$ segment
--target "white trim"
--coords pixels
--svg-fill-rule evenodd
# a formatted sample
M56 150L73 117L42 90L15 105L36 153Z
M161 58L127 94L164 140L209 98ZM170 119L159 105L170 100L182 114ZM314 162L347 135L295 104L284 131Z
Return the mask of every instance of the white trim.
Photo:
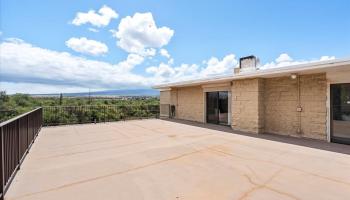
M230 91L231 89L231 83L229 82L225 83L215 84L209 84L203 85L201 86L203 90L203 92L207 92L224 91Z
M206 93L203 89L203 96L202 94L203 98L203 122L206 123L207 123L207 111L206 106L207 108L206 103Z
M330 107L331 107L330 102L330 85L331 85L329 81L327 79L327 94L326 107L327 117L327 121L326 119L327 123L326 125L327 127L327 141L330 142L331 142L331 130L330 125L331 127L331 122Z
M171 88L162 88L158 91L162 92L167 91L171 91Z
M212 84L208 84L202 85L202 88L207 88L222 87L230 87L230 85L231 87L230 82L226 82L228 83L222 83Z
M232 92L230 89L228 92L228 125L230 125L231 127L232 109L231 111L232 101Z
M203 88L203 92L208 92L223 91L229 91L232 89L229 87L217 87L213 88Z

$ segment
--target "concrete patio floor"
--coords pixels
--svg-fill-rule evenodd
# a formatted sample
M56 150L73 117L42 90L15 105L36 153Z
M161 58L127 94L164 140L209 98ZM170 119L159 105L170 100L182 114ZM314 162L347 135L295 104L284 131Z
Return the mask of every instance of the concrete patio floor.
M319 200L344 199L348 200L350 196L350 155L317 149L231 133L162 120L151 119L99 124L78 125L43 128L6 194L5 199L80 200L105 199L131 200L148 199L152 200L167 199L264 199L268 200L281 199L315 199Z

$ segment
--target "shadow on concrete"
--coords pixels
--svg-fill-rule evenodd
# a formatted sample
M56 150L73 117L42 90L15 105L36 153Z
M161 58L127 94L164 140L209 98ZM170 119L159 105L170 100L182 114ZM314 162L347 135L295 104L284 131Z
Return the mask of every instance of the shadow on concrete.
M325 141L319 140L300 137L295 137L273 134L268 133L260 134L256 134L250 133L234 130L229 126L210 124L203 123L190 121L177 119L161 119L164 120L184 124L199 127L220 131L241 135L268 140L297 145L312 148L323 150L340 153L350 155L350 145L339 144L335 143L330 143Z

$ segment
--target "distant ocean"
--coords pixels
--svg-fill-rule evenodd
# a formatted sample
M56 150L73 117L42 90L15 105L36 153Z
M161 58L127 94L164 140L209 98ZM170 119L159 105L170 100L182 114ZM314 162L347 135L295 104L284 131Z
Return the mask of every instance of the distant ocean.
M114 97L123 96L159 96L159 92L158 90L150 89L127 89L123 90L110 90L89 92L69 93L61 93L66 97L86 97L90 95L90 96L95 97L102 96L107 97L111 97L116 96ZM50 94L31 94L31 96L38 96L47 97L54 96L58 96L61 94L59 93L52 93Z

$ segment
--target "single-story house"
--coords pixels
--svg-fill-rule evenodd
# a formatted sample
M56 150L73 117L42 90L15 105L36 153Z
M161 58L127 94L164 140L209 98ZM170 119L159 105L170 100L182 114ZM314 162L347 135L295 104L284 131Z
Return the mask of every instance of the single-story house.
M160 91L160 107L161 117L165 117L231 126L233 130L238 130L257 134L268 133L310 138L350 144L350 59L337 59L285 66L277 68L258 69L258 59L254 56L249 56L240 59L239 67L234 69L233 75L171 83L153 86Z

